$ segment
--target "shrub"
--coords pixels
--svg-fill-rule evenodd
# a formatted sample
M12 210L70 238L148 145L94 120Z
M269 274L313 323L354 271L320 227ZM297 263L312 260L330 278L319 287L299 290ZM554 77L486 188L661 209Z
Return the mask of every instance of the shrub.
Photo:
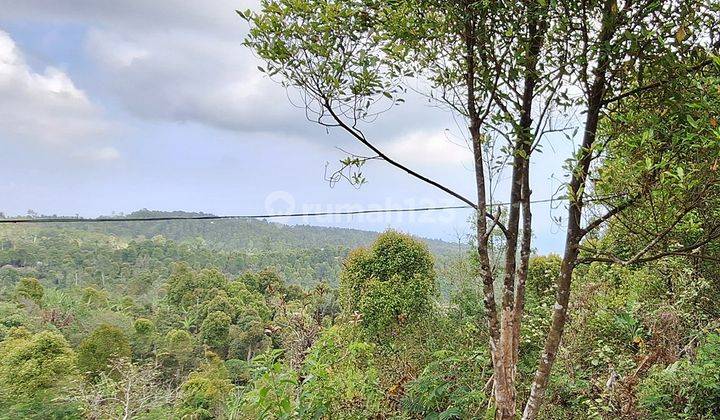
M182 384L181 389L179 413L182 418L203 419L222 418L222 414L225 400L228 394L233 388L226 369L222 363L218 360L214 359L204 366L200 371L192 372L186 381Z
M380 384L379 374L374 365L374 344L355 340L348 334L348 330L337 326L326 330L312 348L306 359L303 374L307 378L303 384L300 400L300 411L307 418L336 418L341 419L372 418L381 417L385 393Z
M14 328L9 331L8 336L0 345L0 410L11 418L46 418L53 417L62 412L72 412L73 408L67 404L53 400L76 378L75 354L63 336L58 332L44 331L33 335L23 328Z
M292 419L297 418L297 406L296 395L298 380L296 372L281 361L282 350L272 350L255 357L251 363L252 382L247 386L242 403L242 418L273 419Z
M646 410L649 417L655 419L678 418L694 418L720 418L720 334L711 334L706 337L704 344L698 348L695 360L682 360L674 363L662 370L655 370L641 383L639 394L641 407Z
M234 359L229 359L224 362L226 368L228 372L229 379L236 385L245 385L250 381L251 377L250 363L244 360Z
M108 305L108 297L106 292L89 286L90 287L85 287L82 291L82 301L87 305L93 307L100 307Z
M489 355L485 352L474 352L440 351L435 354L435 360L426 366L418 377L408 384L406 394L402 404L410 413L428 418L482 418L487 414L488 396L482 388L482 384L486 383L491 373Z

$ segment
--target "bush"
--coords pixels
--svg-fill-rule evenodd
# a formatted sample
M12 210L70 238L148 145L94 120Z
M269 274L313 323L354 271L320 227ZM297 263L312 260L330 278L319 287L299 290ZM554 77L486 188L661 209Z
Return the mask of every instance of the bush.
M191 373L186 381L182 384L181 389L179 412L180 416L184 418L199 419L209 419L221 417L227 395L233 388L228 376L228 372L224 366L219 360L216 359L211 361L199 371Z
M134 330L136 334L144 336L151 335L154 331L155 327L154 322L150 320L145 318L138 318L133 325Z
M91 307L102 307L108 305L108 298L107 293L103 290L99 290L91 286L85 287L82 291L82 302Z
M440 351L434 355L436 360L427 365L418 378L408 384L406 394L402 404L410 413L428 418L483 418L486 414L489 399L482 387L487 381L491 373L489 355L485 352L472 352Z
M251 369L252 381L247 387L241 403L242 408L240 418L267 419L292 419L297 418L297 403L296 396L298 381L297 373L281 361L282 350L272 350L255 357L251 363Z
M15 327L26 326L31 323L31 321L27 313L21 306L14 302L10 303L6 302L0 302L0 340L3 340L9 331Z
M62 395L64 390L76 377L75 354L63 336L58 332L44 331L33 335L23 328L14 328L9 331L8 336L0 345L0 411L4 412L12 418L41 418L56 417L57 413L74 410L66 404L55 402L55 398Z
M302 387L300 410L307 418L336 418L340 419L373 418L382 416L385 393L380 384L379 374L374 364L374 344L356 340L349 336L348 330L336 326L325 331L319 340L315 342L306 359L303 373L306 379Z
M647 413L650 418L656 419L679 418L689 419L720 418L720 334L711 334L706 337L704 344L697 349L697 355L695 360L682 360L675 363L662 370L656 370L641 383L639 392L640 400L640 405Z
M234 359L229 359L224 362L226 368L228 372L229 379L236 385L245 385L250 381L251 377L250 363L244 360Z

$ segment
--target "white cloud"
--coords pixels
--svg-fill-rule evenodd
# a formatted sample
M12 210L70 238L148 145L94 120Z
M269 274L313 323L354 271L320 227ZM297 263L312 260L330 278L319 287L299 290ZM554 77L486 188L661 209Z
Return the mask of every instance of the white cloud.
M109 146L104 147L92 149L81 151L75 154L75 157L82 160L90 162L107 162L114 161L120 158L120 153L116 148Z
M7 18L39 23L78 24L87 29L84 41L84 53L96 67L82 82L97 98L120 106L132 116L152 121L175 122L191 122L238 132L260 132L315 140L325 129L306 120L304 112L291 104L286 91L257 70L259 60L241 43L247 31L247 23L237 16L235 9L257 8L260 2L256 0L213 0L202 2L188 2L181 0L107 2L94 0L0 0L0 10L8 11ZM442 125L446 117L425 106L423 101L410 101L402 107L402 112L384 116L367 129L379 141L394 137L411 127L421 130ZM345 135L339 130L330 130L342 140Z
M390 143L383 147L384 151L390 156L397 159L402 162L425 165L444 165L461 164L469 162L472 156L469 150L462 140L454 139L449 131L416 131L405 135Z
M177 122L193 122L240 132L263 132L312 138L325 129L305 120L303 110L294 107L289 101L285 89L265 77L257 69L258 59L241 43L247 31L247 23L237 16L235 9L257 8L260 2L256 0L213 0L201 2L188 2L181 0L131 0L120 2L89 0L0 0L0 10L8 11L8 17L36 22L80 24L88 28L85 44L85 53L98 68L84 84L92 88L93 93L119 104L132 115L149 120ZM428 111L408 105L403 105L404 117L399 121L397 115L383 117L376 125L384 136L393 136L415 123L417 112L424 114L419 120L426 124Z
M102 117L99 111L82 90L78 89L66 73L54 67L47 67L41 72L36 72L30 68L21 52L11 37L6 32L0 31L0 126L4 128L0 141L13 141L53 148L73 154L77 146L82 143L87 150L89 144L108 133L110 126Z
M237 131L297 132L306 130L309 125L302 117L302 113L289 104L283 89L264 77L256 69L257 63L248 50L241 45L240 31L225 38L191 31L174 30L135 32L96 28L90 30L86 40L85 51L100 69L95 75L102 93L117 99L132 114L146 119L182 122L194 122Z

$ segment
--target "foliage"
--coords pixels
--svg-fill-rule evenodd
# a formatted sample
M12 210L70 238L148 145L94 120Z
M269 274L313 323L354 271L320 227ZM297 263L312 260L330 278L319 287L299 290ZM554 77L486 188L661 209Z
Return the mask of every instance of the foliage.
M427 365L419 376L409 384L407 394L403 402L410 413L421 415L426 419L482 418L487 414L488 398L488 389L482 389L482 384L486 384L490 374L489 361L489 356L486 352L478 353L443 350L433 355L434 360Z
M12 328L24 326L26 327L30 325L31 320L25 311L15 302L0 302L0 340L4 339Z
M300 414L305 418L320 418L334 416L344 419L371 418L382 415L385 399L378 372L373 355L375 347L372 343L364 342L353 338L350 330L336 327L324 331L322 336L311 348L303 369L304 380L300 400Z
M180 416L195 419L208 419L221 417L224 409L224 405L228 392L232 389L232 385L228 377L228 373L221 361L213 358L198 371L192 372L186 381L181 385L179 408L178 412Z
M97 328L87 337L81 342L78 348L78 358L77 363L80 371L92 377L96 376L103 372L109 372L112 368L111 363L115 359L131 356L131 350L129 341L124 332L119 328L108 324L104 324Z
M15 292L17 297L22 298L28 299L38 304L40 304L42 300L44 292L44 288L36 278L25 277L20 279L20 280L16 287Z
M396 232L382 234L378 243L353 253L343 268L340 291L332 288L334 281L299 290L281 268L255 271L228 269L229 253L218 259L221 251L205 252L201 245L186 249L163 238L121 244L98 232L47 229L37 236L38 248L17 228L11 236L15 248L0 250L0 258L27 259L28 265L2 268L0 296L0 418L121 418L126 409L141 418L308 418L481 418L494 415L489 405L491 366L487 349L488 331L483 318L482 287L474 276L475 262L466 256L443 262L441 279L455 278L453 286L439 285L450 298L436 302L435 267L425 245ZM699 418L716 416L714 372L717 321L720 287L715 280L720 269L709 261L676 257L652 263L621 267L598 263L578 267L571 315L541 418ZM559 257L535 255L530 260L518 369L524 376L536 363L541 347L539 338L548 330L547 313L552 310ZM37 277L45 290L40 304L17 298L16 288L22 277ZM596 246L621 253L622 226L612 226L594 239ZM680 242L697 233L696 228L673 231ZM718 246L711 241L701 255L714 256ZM520 398L527 394L530 386L525 381L517 387ZM380 307L382 314L362 313ZM94 369L87 379L77 374ZM405 292L409 284L419 293ZM628 240L622 246L638 249Z
M713 243L719 229L720 206L718 185L720 154L720 133L716 112L720 104L720 94L718 90L720 62L708 69L708 75L678 80L662 89L625 104L621 112L615 112L602 134L614 140L606 151L602 165L597 168L598 183L596 187L603 194L631 194L635 191L648 191L636 199L632 209L623 220L613 222L608 234L588 242L588 248L597 248L601 254L613 256L621 261L634 259L640 262L655 254L663 253L668 256L699 252L707 247L693 245ZM643 225L652 226L653 231L661 232L655 242L636 227Z
M167 284L167 298L170 303L181 308L186 309L191 308L199 302L206 301L214 296L214 291L225 288L227 284L227 280L224 275L216 270L204 270L199 273L194 273L188 265L184 264L179 264L174 267L173 272L170 277Z
M22 328L13 328L8 332L8 336L0 344L0 410L20 416L61 417L72 412L73 407L53 400L67 393L68 385L76 378L75 354L63 336L57 332L45 331L33 334Z
M227 345L231 320L229 316L223 312L217 311L209 314L204 320L200 329L202 337L205 343L212 348L225 354Z
M137 318L133 324L132 345L134 354L142 358L149 355L154 349L156 337L155 332L156 328L155 324L152 320L145 318Z
M664 368L656 369L646 378L640 386L640 406L647 412L648 418L656 419L675 418L701 418L705 419L716 418L720 416L720 371L718 367L720 362L720 334L708 334L701 345L696 350L697 354L694 360L686 359L678 361Z
M166 356L171 358L175 363L182 370L188 365L192 358L195 351L195 341L192 335L187 331L179 329L172 329L166 334L161 345L161 356Z
M101 372L96 380L89 384L79 383L73 388L73 399L82 404L83 414L89 418L136 418L151 412L158 413L162 410L168 415L172 405L174 396L173 391L162 385L160 368L153 364L136 364L125 358L112 359L109 371Z
M425 245L408 236L391 230L381 235L371 248L355 250L348 258L340 275L340 302L345 312L350 315L357 313L360 318L359 322L370 335L377 337L387 334L408 323L416 322L431 312L436 289L432 257Z
M243 410L245 418L264 418L276 420L295 418L297 401L294 392L298 382L297 374L280 361L282 350L271 350L255 357L252 361L251 367L252 375L252 383L247 389L243 397Z

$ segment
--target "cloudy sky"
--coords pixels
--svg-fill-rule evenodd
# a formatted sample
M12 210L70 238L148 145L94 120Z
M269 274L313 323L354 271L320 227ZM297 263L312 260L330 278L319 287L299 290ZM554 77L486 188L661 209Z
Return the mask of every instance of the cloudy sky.
M341 132L328 131L305 120L303 111L290 105L287 91L264 78L252 53L241 45L247 26L233 10L257 7L257 1L217 0L194 2L175 0L60 0L0 0L0 211L8 215L24 215L30 209L43 214L97 216L143 209L202 211L218 214L253 214L269 212L337 210L462 204L380 162L371 162L365 171L368 183L358 190L342 183L331 188L325 180L326 165L344 157L338 147L362 154L367 152ZM457 121L418 99L390 111L372 131L372 139L399 160L472 198L473 185L469 152L457 134ZM427 214L311 219L294 222L378 230L393 227L424 236L452 240L469 233L469 211L460 210ZM532 168L537 177L532 189L534 199L549 198L562 182L561 162L568 145L556 144L546 149ZM565 213L546 205L535 205L536 246L540 252L559 251L563 232L550 218Z

